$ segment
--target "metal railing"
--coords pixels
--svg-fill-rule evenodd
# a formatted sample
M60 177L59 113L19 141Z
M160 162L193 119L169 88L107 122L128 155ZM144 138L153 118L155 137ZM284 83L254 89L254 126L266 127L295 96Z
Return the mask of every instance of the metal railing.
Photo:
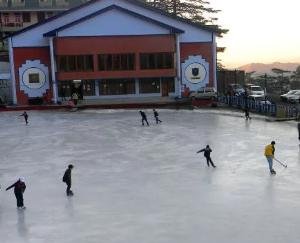
M226 104L230 106L242 109L248 108L250 111L265 114L263 115L274 116L284 118L298 118L300 114L299 108L295 105L289 104L282 104L270 103L266 101L262 100L254 100L249 98L236 96L219 96L218 98L218 102Z

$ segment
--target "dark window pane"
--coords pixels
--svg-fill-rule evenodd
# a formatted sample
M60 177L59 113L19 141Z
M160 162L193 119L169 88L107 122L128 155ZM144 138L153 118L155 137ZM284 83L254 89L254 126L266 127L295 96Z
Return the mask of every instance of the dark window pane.
M160 93L160 79L158 78L141 78L139 81L139 87L140 93Z
M71 96L71 81L58 81L58 96L62 98L69 97Z
M78 56L76 56L76 70L79 71L83 71L84 69L84 56L82 55Z
M85 71L92 71L94 70L93 65L93 55L88 55L86 56L85 57Z
M86 96L95 96L95 80L84 80L83 83L83 95Z
M105 61L106 63L105 55L98 55L98 70L102 71L105 70L105 63L106 65Z
M135 94L135 83L134 79L109 79L107 80L102 80L100 81L99 90L100 95L120 95Z
M23 12L22 15L23 22L26 23L31 22L31 13L29 12Z
M76 56L68 56L68 71L76 71Z
M69 70L67 68L67 57L65 56L58 56L58 67L59 71L65 71Z

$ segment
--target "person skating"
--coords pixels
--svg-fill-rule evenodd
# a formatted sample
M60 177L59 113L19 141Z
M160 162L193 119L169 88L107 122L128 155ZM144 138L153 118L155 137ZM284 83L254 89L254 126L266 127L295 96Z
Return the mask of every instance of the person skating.
M23 116L27 126L28 122L28 115L26 111L24 111L23 114L19 115L22 116Z
M154 108L153 110L154 115L156 122L156 124L163 122L159 119L159 115L158 113Z
M18 209L25 209L23 197L23 193L24 193L26 188L25 181L23 177L20 177L19 180L10 186L6 188L6 191L14 187L14 193L17 201L17 205Z
M66 170L63 177L63 183L64 181L67 185L67 187L66 192L67 196L73 196L73 192L71 190L71 172L74 167L71 163Z
M298 138L300 142L300 123L299 121L297 127L298 125Z
M148 127L149 125L149 124L147 120L147 117L144 111L140 111L140 114L142 118L142 124L144 127L144 120L146 123Z
M249 108L247 107L245 107L245 116L246 120L251 119L250 115L249 114Z
M204 157L205 157L207 161L207 165L208 167L210 166L209 163L215 168L216 167L213 162L210 156L210 154L212 151L210 147L209 146L208 144L206 147L196 152L199 153L204 152Z
M276 172L273 168L273 161L275 150L275 141L272 141L271 144L267 145L265 148L265 150L264 155L265 155L269 165L269 169L271 174L276 174Z

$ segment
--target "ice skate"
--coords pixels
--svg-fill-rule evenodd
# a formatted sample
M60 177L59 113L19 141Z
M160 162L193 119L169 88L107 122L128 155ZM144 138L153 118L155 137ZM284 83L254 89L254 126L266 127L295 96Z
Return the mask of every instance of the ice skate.
M273 169L269 172L273 175L276 175L276 171Z

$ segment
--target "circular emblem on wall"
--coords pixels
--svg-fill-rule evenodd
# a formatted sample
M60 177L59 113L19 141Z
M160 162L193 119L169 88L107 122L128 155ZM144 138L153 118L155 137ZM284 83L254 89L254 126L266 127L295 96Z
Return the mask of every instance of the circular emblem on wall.
M27 60L19 69L20 90L25 91L23 92L29 96L27 97L42 97L49 89L49 74L48 67L40 62L40 60Z
M42 87L45 83L46 79L46 74L39 68L35 67L27 69L23 73L22 78L24 85L31 89L38 89Z
M207 70L206 69L202 64L198 63L194 62L196 63L192 63L187 66L184 73L185 77L186 80L194 84L202 82L205 80L207 74Z

